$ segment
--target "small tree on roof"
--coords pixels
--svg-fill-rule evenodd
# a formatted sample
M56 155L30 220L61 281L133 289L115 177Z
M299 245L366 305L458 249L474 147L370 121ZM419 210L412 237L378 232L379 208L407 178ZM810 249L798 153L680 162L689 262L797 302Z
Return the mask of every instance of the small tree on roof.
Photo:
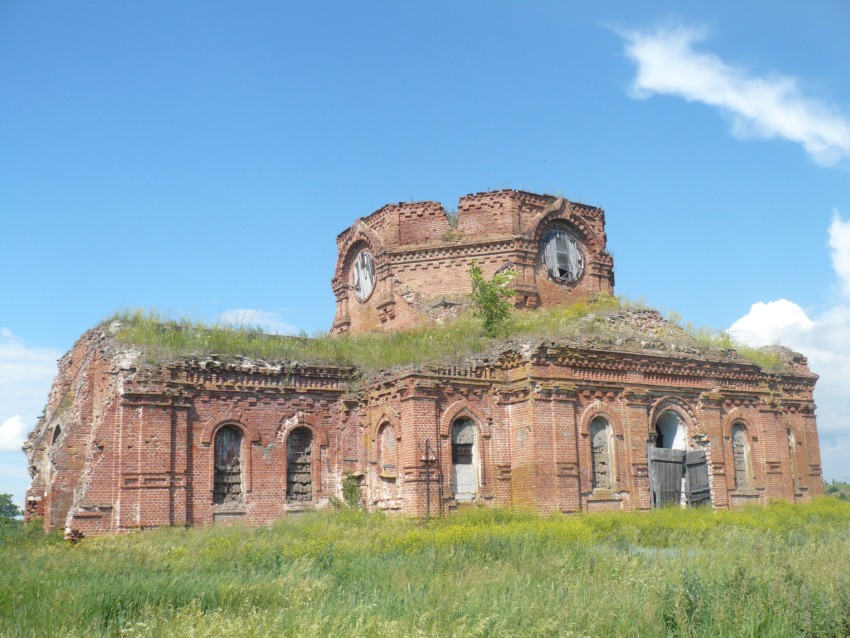
M481 318L483 332L490 337L498 336L504 329L506 333L507 323L512 306L511 299L515 294L515 290L510 285L517 273L512 269L508 269L495 273L492 279L488 281L484 276L481 268L474 259L468 272L472 280L472 290L468 297L472 303L474 316Z

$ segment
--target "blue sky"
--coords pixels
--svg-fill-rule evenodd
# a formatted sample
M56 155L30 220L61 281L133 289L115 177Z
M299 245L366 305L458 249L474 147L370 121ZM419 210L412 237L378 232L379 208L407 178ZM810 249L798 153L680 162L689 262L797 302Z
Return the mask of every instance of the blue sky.
M821 380L817 395L825 476L850 477L850 296L850 22L850 6L842 0L801 3L751 2L391 2L205 2L0 2L0 250L5 263L0 285L0 489L22 499L28 477L19 441L33 426L45 402L58 357L86 330L120 307L149 307L202 319L253 316L275 330L328 328L335 312L331 286L337 233L386 202L437 199L452 209L462 194L505 187L558 194L605 208L618 293L678 312L693 323L727 329L753 343L783 342L807 354Z

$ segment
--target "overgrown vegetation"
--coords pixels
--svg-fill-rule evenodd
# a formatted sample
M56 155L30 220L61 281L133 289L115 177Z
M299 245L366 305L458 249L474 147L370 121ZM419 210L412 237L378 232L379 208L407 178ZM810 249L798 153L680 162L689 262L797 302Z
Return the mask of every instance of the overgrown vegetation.
M662 328L641 332L612 320L622 311L630 309L649 309L641 302L633 302L612 296L602 296L567 306L512 312L493 337L484 333L484 320L469 313L444 324L430 324L403 331L334 336L324 333L310 337L269 335L257 327L227 324L207 324L189 319L172 319L153 310L136 309L120 311L102 322L105 327L120 322L116 337L120 343L143 350L149 362L158 362L177 357L217 355L223 358L247 357L252 359L297 361L314 364L357 366L367 375L404 365L456 365L495 348L504 339L544 338L556 340L626 344L643 341L655 341L667 347L712 349L716 351L735 350L743 357L769 371L780 370L785 364L783 358L775 352L749 348L736 343L725 333L681 324L676 316Z
M832 482L825 485L825 493L829 496L831 496L843 501L850 501L850 483L833 480Z
M162 529L122 536L87 539L73 547L55 534L44 536L35 526L17 527L0 539L0 635L10 636L417 636L846 636L850 630L850 505L832 498L799 507L784 503L732 512L703 509L565 516L478 508L428 523L348 509L285 520L270 528L210 527L196 530Z
M481 268L474 259L468 272L471 278L472 288L469 297L472 304L472 310L473 316L481 320L483 333L488 337L507 336L508 328L508 322L513 306L510 299L515 295L515 291L510 285L516 274L515 270L510 269L498 272L488 281L484 276Z

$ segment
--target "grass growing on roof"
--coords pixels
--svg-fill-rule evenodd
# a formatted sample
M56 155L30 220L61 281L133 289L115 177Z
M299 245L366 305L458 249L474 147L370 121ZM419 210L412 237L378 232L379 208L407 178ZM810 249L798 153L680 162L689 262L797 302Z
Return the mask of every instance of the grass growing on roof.
M255 327L222 323L209 324L189 319L172 319L153 310L123 310L104 320L103 325L122 322L116 338L122 343L143 349L149 361L157 362L177 357L215 355L226 357L244 356L250 358L360 367L367 375L399 366L460 364L495 347L506 339L539 338L570 341L581 340L614 343L623 338L636 336L606 318L624 309L635 308L649 309L641 302L633 302L614 296L601 296L592 300L564 306L511 313L503 333L491 338L483 334L480 320L467 313L455 320L441 324L428 324L401 331L341 335L319 334L313 337L270 335ZM680 346L737 350L740 355L767 370L779 370L784 363L779 355L746 347L736 343L725 333L686 325L681 327L674 319L669 330L643 336L650 340L658 340Z
M62 542L57 534L45 536L34 526L15 526L0 534L0 636L391 636L845 636L850 627L850 504L827 498L800 507L784 503L716 513L706 508L566 516L494 509L472 509L424 524L418 520L347 510L314 514L259 528L209 526L194 530L174 528L83 540L77 547Z

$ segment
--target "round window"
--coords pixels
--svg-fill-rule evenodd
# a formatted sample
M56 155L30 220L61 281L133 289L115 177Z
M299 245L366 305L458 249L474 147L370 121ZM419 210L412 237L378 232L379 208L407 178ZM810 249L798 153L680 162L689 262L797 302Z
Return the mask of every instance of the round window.
M553 228L544 235L541 241L542 260L547 269L550 276L560 282L573 282L579 279L584 271L585 261L579 243L572 235L562 228Z
M370 252L363 250L356 257L352 268L353 286L355 290L355 295L358 301L365 301L371 294L374 289L375 283L375 276L374 261Z

